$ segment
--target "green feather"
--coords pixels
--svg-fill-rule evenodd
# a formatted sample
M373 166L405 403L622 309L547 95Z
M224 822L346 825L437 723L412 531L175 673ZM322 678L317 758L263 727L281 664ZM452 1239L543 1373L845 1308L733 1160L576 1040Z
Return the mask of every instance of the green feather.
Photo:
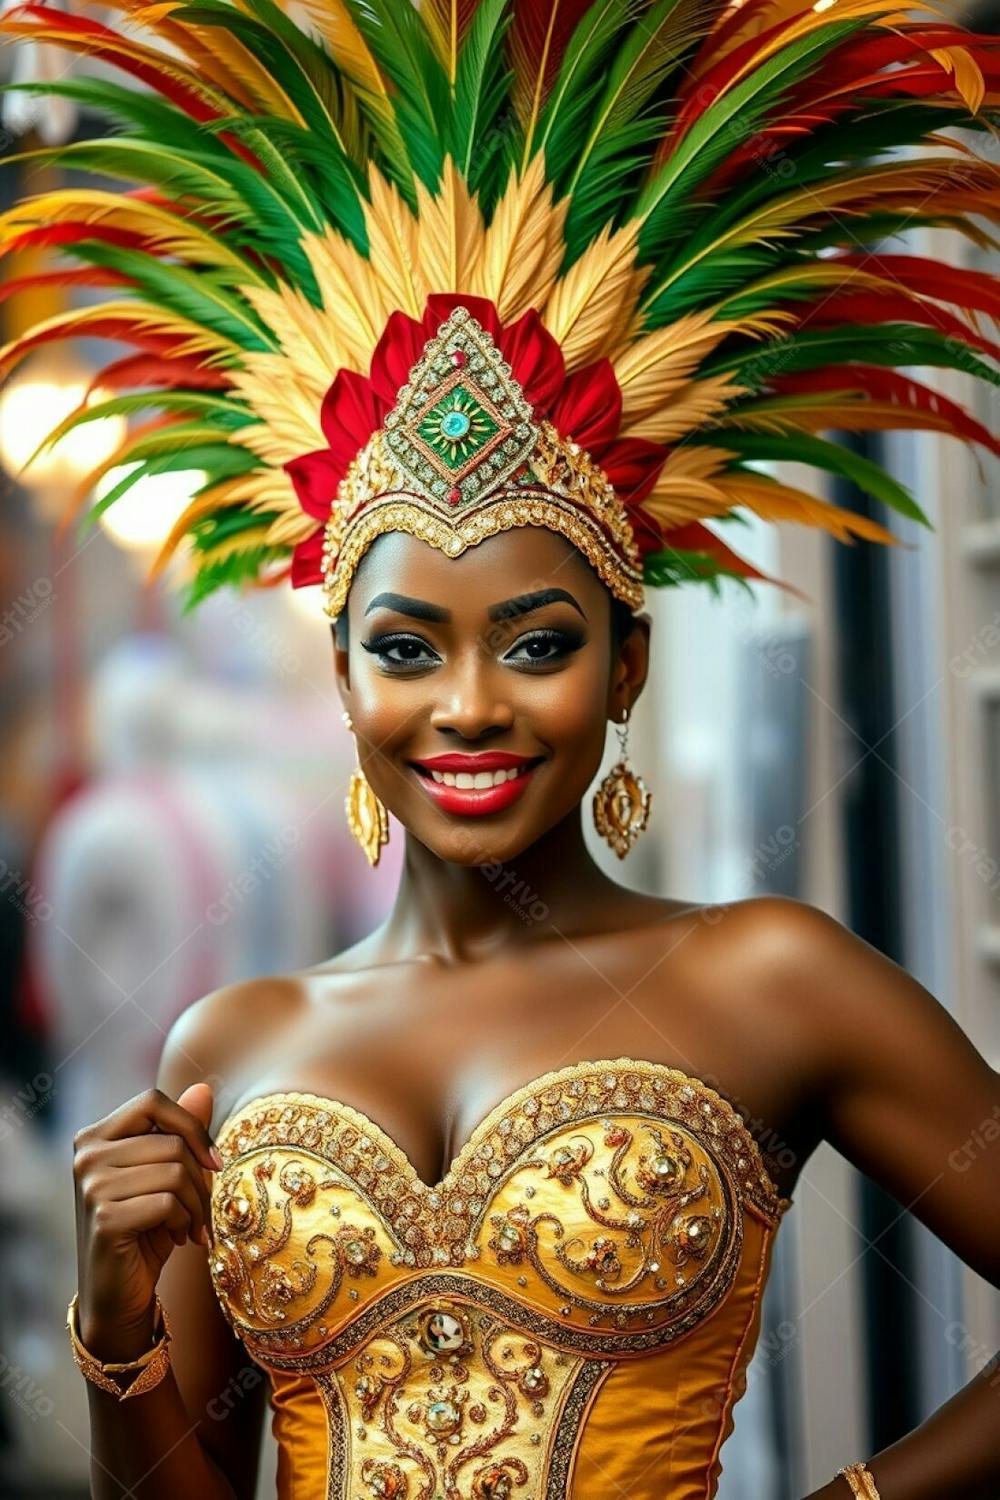
M765 460L801 462L849 479L860 489L893 510L932 529L931 522L907 489L886 472L883 467L846 447L811 434L787 433L780 434L748 433L726 428L724 446L753 462ZM692 438L694 443L719 444L720 434L706 431Z
M500 174L506 176L510 158L504 147L510 133L503 129L503 102L512 74L505 62L503 46L505 33L512 19L508 0L480 0L473 19L464 37L457 62L449 135L451 153L472 192L488 185L487 199L496 199Z
M395 114L413 172L431 190L440 180L444 157L441 125L450 118L450 91L448 79L433 47L427 27L415 6L395 0L344 0L382 72L396 85Z
M831 364L849 363L861 357L865 362L894 367L927 366L959 369L1000 387L1000 374L954 337L929 328L903 323L888 323L871 326L840 325L834 328L804 329L775 340L762 349L758 345L741 352L716 354L700 368L703 376L729 371L738 373L739 382L760 390L773 376L818 368Z
M244 299L229 290L235 274L227 269L191 269L172 261L151 256L143 251L97 242L84 242L74 247L74 253L81 259L115 270L129 277L133 287L141 291L147 300L217 333L247 350L261 352L279 348L276 338Z
M636 183L649 162L667 119L650 106L650 101L673 76L702 38L706 21L716 9L717 0L655 0L642 16L642 24L631 29L611 60L606 84L590 115L586 136L577 148L576 163L567 187L572 199L566 233L572 258L579 254L607 222L620 218L626 209L629 184Z
M736 84L722 93L699 117L641 193L635 209L644 220L640 234L640 248L644 258L658 259L666 246L676 239L676 205L723 161L733 148L734 136L741 141L752 134L771 110L781 106L790 87L817 69L828 52L868 23L863 20L840 22L834 21L775 53Z

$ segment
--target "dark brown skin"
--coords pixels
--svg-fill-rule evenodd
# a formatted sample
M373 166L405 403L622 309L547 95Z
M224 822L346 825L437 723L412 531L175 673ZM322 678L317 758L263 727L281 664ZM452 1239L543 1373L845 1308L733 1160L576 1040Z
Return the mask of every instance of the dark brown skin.
M301 973L220 988L189 1009L167 1038L157 1093L131 1102L81 1134L77 1160L82 1338L103 1359L132 1359L151 1344L154 1285L173 1323L172 1372L156 1389L123 1405L90 1384L96 1500L132 1493L139 1500L252 1500L265 1382L225 1323L210 1283L200 1231L212 1168L207 1126L263 1092L297 1088L350 1103L388 1131L426 1182L439 1181L477 1123L518 1087L570 1062L630 1055L675 1066L717 1088L745 1117L783 1194L791 1196L808 1157L824 1138L891 1193L992 1285L1000 1287L1000 1184L996 1147L974 1144L1000 1109L1000 1079L942 1006L910 976L820 910L771 896L710 908L634 894L604 877L584 849L580 805L599 767L607 729L640 694L648 668L649 623L641 617L617 654L609 641L609 596L592 568L555 532L518 527L451 559L402 533L380 537L361 562L349 600L349 650L334 649L337 682L370 784L407 829L405 868L393 911L377 932L328 962ZM1000 1491L1000 1374L986 1370L914 1432L868 1461L883 1500L992 1500ZM430 801L409 761L445 751L499 749L545 757L524 795L506 811L477 818L447 815ZM488 621L487 605L548 587L569 590L580 609L562 600L499 624ZM430 622L369 603L384 590L449 608L451 620ZM523 642L543 629L573 636L577 648L553 657L551 644L529 656ZM527 922L491 863L500 860L530 894ZM389 631L418 641L378 658L362 645ZM846 1479L834 1477L807 1500L850 1500Z

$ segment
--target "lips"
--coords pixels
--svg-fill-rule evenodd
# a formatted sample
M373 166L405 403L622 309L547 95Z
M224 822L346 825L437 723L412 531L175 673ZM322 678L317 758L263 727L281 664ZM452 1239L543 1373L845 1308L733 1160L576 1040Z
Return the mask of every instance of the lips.
M411 762L425 791L444 811L464 815L480 815L501 811L522 796L542 757L527 757L509 752L494 751L477 754L452 753Z

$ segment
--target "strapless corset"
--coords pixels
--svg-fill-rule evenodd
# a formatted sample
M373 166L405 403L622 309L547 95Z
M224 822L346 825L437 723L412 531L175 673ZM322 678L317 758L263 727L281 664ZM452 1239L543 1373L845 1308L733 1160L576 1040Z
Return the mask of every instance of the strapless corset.
M620 1058L573 1064L532 1080L489 1111L434 1187L421 1181L407 1155L375 1122L343 1102L295 1091L264 1095L236 1110L217 1135L225 1168L213 1178L211 1275L223 1309L251 1356L269 1371L281 1500L585 1500L624 1492L633 1500L705 1500L716 1493L723 1446L756 1341L773 1237L790 1200L779 1195L755 1140L734 1107L706 1084L664 1064Z

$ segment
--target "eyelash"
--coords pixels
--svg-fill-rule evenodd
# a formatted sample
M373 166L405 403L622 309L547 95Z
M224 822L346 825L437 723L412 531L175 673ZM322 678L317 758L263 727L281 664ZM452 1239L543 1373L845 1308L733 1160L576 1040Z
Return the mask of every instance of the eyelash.
M382 666L391 671L404 671L408 668L421 667L430 663L432 659L415 657L404 660L388 656L388 651L401 643L411 643L426 648L427 644L421 637L405 633L395 632L381 634L361 643L364 649L374 655ZM531 641L540 640L550 642L559 648L545 657L527 658L539 665L547 665L570 655L584 643L582 635L550 628L537 630L520 638L514 645L523 648Z

